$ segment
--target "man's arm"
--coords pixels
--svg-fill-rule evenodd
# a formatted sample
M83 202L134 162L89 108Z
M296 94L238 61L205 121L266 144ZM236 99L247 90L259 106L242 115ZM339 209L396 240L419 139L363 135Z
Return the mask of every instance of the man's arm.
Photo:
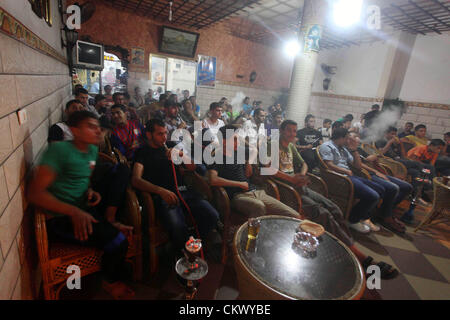
M380 149L380 151L383 155L387 154L385 153L388 152L393 142L393 139L392 139L388 141L387 142L384 147Z
M339 173L351 176L353 175L352 171L338 166L333 163L333 161L329 160L324 160L324 161L326 164L331 170L336 172Z
M54 181L58 175L49 166L41 165L37 167L29 184L27 194L28 201L36 206L52 212L62 214L71 217L74 228L74 236L81 241L87 240L89 235L93 232L92 227L92 223L98 222L89 214L83 211L77 207L61 201L51 194L47 189Z
M248 190L248 183L244 181L243 182L230 180L218 176L218 172L216 170L210 169L207 173L207 178L211 186L228 187L236 187L240 188L244 190Z

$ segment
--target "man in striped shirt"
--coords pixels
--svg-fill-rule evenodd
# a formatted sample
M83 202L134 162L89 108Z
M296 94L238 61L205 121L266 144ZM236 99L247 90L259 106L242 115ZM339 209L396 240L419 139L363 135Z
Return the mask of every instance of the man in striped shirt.
M111 136L111 146L116 148L131 162L134 158L134 154L136 150L144 144L144 136L143 138L144 129L142 125L136 120L127 120L126 107L120 104L116 104L111 107L111 111L112 119L115 125L112 131Z

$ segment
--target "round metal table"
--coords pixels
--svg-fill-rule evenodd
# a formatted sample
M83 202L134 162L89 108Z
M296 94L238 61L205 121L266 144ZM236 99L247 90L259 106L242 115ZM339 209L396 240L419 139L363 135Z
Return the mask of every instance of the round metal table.
M365 290L365 279L363 270L356 257L344 244L335 237L327 232L319 237L319 245L315 254L311 257L302 256L292 246L296 229L301 221L296 218L279 216L264 216L259 218L261 225L255 247L255 252L246 251L248 227L246 222L236 232L233 243L234 260L239 285L240 299L309 299L313 300L322 299L359 299Z

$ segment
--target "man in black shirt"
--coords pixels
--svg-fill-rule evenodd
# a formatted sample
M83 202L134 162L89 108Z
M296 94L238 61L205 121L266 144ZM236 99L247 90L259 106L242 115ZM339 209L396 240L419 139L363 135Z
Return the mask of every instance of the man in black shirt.
M181 173L181 165L175 165L172 168L171 155L171 149L167 149L166 145L167 139L167 129L163 121L159 119L152 119L146 125L146 136L148 140L146 145L137 151L133 168L132 185L137 189L142 191L151 193L153 198L156 211L158 217L169 234L169 236L178 250L182 249L190 234L189 233L186 218L189 222L189 211L186 207L185 202L188 206L198 226L200 238L207 239L210 233L217 225L219 218L219 213L206 201L183 185L183 179ZM195 163L188 164L190 160L187 155L183 155L183 161L184 165L187 170L195 170Z
M252 173L252 168L250 164L238 163L237 156L238 143L239 139L234 126L227 125L219 129L222 136L222 148L223 164L216 163L210 166L207 174L209 182L213 186L220 186L224 187L231 202L231 206L239 212L246 213L250 216L258 217L268 214L281 215L299 217L299 213L293 209L274 198L266 194L264 190L257 190L255 186L248 180ZM229 154L226 145L232 145L232 150ZM227 130L233 135L226 136Z
M319 146L323 142L323 138L321 132L315 129L315 118L312 114L308 114L305 119L305 128L301 129L297 131L297 139L298 137L297 145L297 149L299 150L302 157L308 165L308 170L310 171L318 166L319 163L316 156L315 148Z
M71 131L66 122L60 122L51 126L49 130L48 137L48 143L56 141L60 141L73 140L73 135ZM83 106L79 100L74 99L66 103L65 110L66 119L68 119L71 114L77 111L85 110Z

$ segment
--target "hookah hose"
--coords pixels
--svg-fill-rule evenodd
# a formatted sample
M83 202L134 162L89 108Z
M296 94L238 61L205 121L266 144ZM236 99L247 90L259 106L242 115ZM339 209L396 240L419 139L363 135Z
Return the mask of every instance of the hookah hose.
M200 236L197 225L190 209L190 208L184 200L179 191L178 186L176 171L173 161L169 160L171 164L174 180L176 192L178 197L188 212L192 225L194 226L197 237L200 238ZM203 246L200 250L202 260L203 258L204 260ZM167 151L168 150L169 150L166 145L165 147Z

